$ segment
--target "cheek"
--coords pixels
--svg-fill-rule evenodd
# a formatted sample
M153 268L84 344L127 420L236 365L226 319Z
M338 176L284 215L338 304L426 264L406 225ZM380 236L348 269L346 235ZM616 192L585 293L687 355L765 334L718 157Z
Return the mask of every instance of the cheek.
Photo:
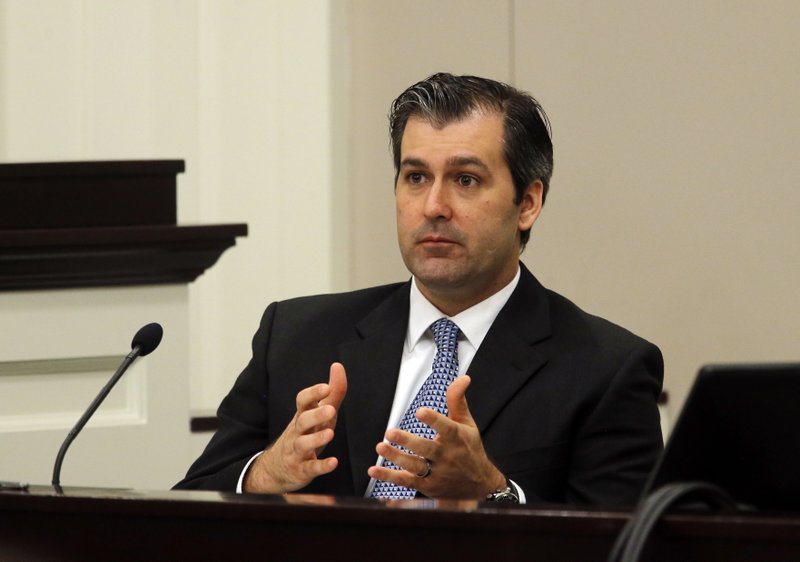
M408 208L398 206L396 209L396 225L398 236L402 239L408 236L413 229L412 213L409 213Z
M507 222L508 218L508 210L503 206L498 205L496 201L489 199L480 202L480 203L464 210L462 216L469 221L479 229L494 230L501 223Z
M396 196L396 215L398 222L399 224L399 222L404 215L404 207L400 198Z
M421 216L421 211L418 200L414 198L399 194L396 194L396 216L398 221L403 220L409 222L413 220L417 217Z
M396 209L396 218L398 227L402 224L407 221L408 214L406 210L398 206Z
M481 205L477 212L472 212L469 221L480 234L484 240L497 242L511 238L515 238L519 229L519 218L515 207L510 208L506 205L499 205L493 201L489 201Z
M410 204L410 200L404 190L400 189L395 189L395 203L396 211L398 216L403 213L408 209Z

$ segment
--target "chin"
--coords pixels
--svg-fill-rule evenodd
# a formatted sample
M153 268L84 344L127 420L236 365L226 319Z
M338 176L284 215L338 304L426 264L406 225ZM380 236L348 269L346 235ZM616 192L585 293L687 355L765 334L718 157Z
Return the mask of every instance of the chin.
M452 268L444 268L438 267L436 268L417 268L416 271L412 270L412 272L419 282L431 289L446 289L458 287L462 282L464 277L463 272L455 270Z
M407 255L403 255L404 262L409 271L424 285L431 288L440 287L447 288L454 285L458 285L462 280L470 274L467 263L463 256L440 256L422 255L413 252Z

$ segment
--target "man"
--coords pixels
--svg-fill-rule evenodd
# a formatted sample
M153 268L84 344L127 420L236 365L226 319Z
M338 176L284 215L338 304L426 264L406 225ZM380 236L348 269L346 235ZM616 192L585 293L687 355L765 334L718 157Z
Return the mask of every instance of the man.
M543 206L552 172L552 147L545 113L532 97L504 84L476 77L436 74L404 91L392 104L390 124L394 165L398 240L402 256L413 277L409 282L340 294L301 298L269 305L253 341L253 357L218 410L221 427L178 487L269 493L298 491L385 498L426 497L471 498L501 501L633 504L662 445L656 403L664 370L660 350L618 326L587 314L562 297L542 287L518 259Z

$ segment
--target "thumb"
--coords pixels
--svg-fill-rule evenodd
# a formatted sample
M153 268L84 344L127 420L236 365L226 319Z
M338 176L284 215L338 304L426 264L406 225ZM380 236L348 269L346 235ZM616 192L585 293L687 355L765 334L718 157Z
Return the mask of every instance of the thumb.
M474 426L475 424L468 407L465 393L471 382L471 378L466 374L455 379L451 384L446 393L446 400L449 413L448 417L454 421Z
M320 404L329 404L334 406L337 412L344 398L347 391L347 381L345 367L339 362L331 364L329 375L329 393L327 397L320 402Z

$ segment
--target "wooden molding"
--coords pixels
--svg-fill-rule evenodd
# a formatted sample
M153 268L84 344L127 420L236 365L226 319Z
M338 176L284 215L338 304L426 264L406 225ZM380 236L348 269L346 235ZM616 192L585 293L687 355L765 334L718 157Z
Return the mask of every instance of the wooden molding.
M247 224L225 224L204 226L178 226L172 225L82 228L0 230L0 287L1 291L154 284L189 283L214 264L225 250L236 244L236 237L247 235Z
M205 416L192 416L190 419L190 429L191 433L197 433L216 432L219 428L220 425L219 420L215 415L207 415Z
M177 221L176 196L177 180L176 175L184 171L185 166L183 160L143 160L137 161L52 162L0 164L0 230L29 229L50 229L158 225L175 225Z

